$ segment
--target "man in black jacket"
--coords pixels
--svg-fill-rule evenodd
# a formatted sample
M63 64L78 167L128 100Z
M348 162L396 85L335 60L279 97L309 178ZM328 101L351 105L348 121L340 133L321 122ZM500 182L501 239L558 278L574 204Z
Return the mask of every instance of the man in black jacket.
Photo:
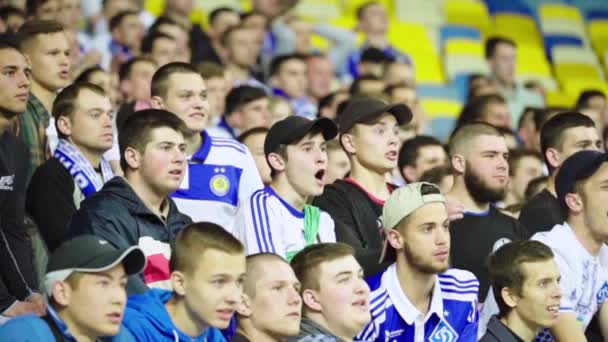
M175 115L164 110L151 109L138 112L128 119L120 130L119 139L121 158L121 166L125 173L125 179L117 177L106 183L102 189L85 200L72 218L69 235L94 234L106 240L117 248L139 245L146 255L148 262L142 276L131 279L128 289L129 293L146 291L148 285L154 287L169 287L170 274L168 262L171 250L170 244L174 239L178 231L192 221L189 217L179 212L169 195L178 188L184 176L186 164L184 133L186 129L183 122Z
M398 126L408 123L412 117L411 111L403 104L389 105L381 101L368 98L352 99L338 117L339 139L351 162L351 176L325 187L323 194L314 200L313 204L330 214L335 223L336 240L352 246L355 250L357 259L368 276L384 269L379 263L383 241L380 219L384 202L396 186L386 183L386 177L397 165L399 147Z
M36 283L32 260L32 250L30 241L24 227L25 190L30 166L28 148L10 132L9 128L16 116L25 112L30 88L30 79L31 71L23 54L10 42L4 36L0 40L0 108L0 261L0 322L8 317L13 317L31 313L43 315L46 309L46 305L42 296L31 290L36 288Z
M73 84L65 88L58 94L53 106L52 114L54 118L59 138L58 146L53 157L42 164L35 172L29 185L26 200L26 210L34 219L47 246L51 252L65 240L70 219L83 200L102 188L103 184L114 176L109 162L103 158L103 154L113 146L112 106L108 97L100 87L85 82Z

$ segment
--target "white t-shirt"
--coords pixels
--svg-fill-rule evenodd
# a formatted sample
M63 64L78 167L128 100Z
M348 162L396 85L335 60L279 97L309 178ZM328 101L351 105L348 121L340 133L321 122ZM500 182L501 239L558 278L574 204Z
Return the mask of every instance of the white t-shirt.
M266 187L257 191L246 201L239 206L236 217L234 228L234 235L245 245L247 255L263 252L270 252L286 257L287 253L301 251L306 245L304 230L304 213L292 207L269 187ZM318 242L335 242L334 222L327 212L321 211L319 223Z
M247 147L232 139L222 139L209 136L207 132L203 132L204 142L200 149L190 158L185 176L178 190L171 195L180 212L190 216L194 222L206 221L217 224L232 233L235 215L241 202L246 201L254 191L262 188L263 184L252 157Z
M580 243L569 225L565 223L561 225L556 225L550 232L541 232L534 235L531 239L542 242L551 247L555 256L555 260L559 267L561 275L562 301L560 307L560 312L574 312L584 331L588 326L595 313L599 310L608 297L608 266L605 262L608 258L608 247L603 245L598 256L592 256ZM537 341L554 341L547 330L537 337Z

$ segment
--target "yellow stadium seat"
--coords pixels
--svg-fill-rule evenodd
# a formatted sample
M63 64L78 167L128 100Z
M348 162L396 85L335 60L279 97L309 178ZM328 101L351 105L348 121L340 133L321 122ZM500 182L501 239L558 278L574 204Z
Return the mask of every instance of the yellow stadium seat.
M483 57L484 55L484 47L480 41L471 40L467 39L451 39L446 42L444 50L444 54L447 56L454 55L469 55Z
M421 98L420 102L426 114L428 120L437 117L450 117L457 118L462 110L462 103L455 101L446 99L430 98Z
M144 4L144 8L152 14L157 17L161 15L164 10L165 2L164 0L146 0Z
M569 81L562 85L563 91L576 99L583 91L593 89L597 89L603 91L604 93L608 93L608 84L600 80L584 79L573 80Z
M547 91L545 99L546 105L552 107L559 107L572 108L575 104L577 97L574 97L571 93L560 91Z
M488 33L490 26L490 20L487 7L483 1L467 0L446 0L444 5L445 9L446 24L464 26L477 28L484 36Z
M552 75L551 69L549 63L546 58L544 48L533 45L521 44L523 45L518 45L516 73L519 74L529 74L547 77L551 77Z
M551 3L547 3L539 6L539 17L541 21L545 19L562 19L574 21L582 24L583 20L582 16L580 12L576 7L563 4Z
M568 83L578 80L598 81L602 81L603 78L600 70L597 66L585 64L562 63L554 65L555 74L557 79L564 88Z
M521 15L506 13L499 13L494 16L489 36L490 35L502 36L513 40L518 44L527 44L536 45L540 47L543 45L541 36L534 19L530 17Z
M416 75L417 81L426 83L441 84L445 82L445 78L442 70L440 58L430 38L428 30L424 25L416 23L409 23L392 20L390 23L390 29L388 35L389 40L394 47L401 51L406 52L412 57L416 71ZM404 37L416 37L416 39L407 39Z
M608 21L602 21L598 20L591 22L588 26L588 30L592 46L595 51L598 55L602 56L607 49L608 51Z

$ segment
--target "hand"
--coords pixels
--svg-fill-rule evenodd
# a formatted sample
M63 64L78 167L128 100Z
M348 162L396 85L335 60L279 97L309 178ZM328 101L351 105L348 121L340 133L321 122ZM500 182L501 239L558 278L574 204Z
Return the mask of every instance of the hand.
M37 314L40 316L46 315L47 303L45 299L41 294L37 293L33 293L28 297L26 301L35 305L36 305L37 309Z
M3 313L3 316L11 317L15 317L22 316L28 314L39 314L37 305L26 301L16 301L10 308Z
M96 50L92 50L83 56L81 63L83 67L83 68L92 67L101 63L103 55L98 51Z
M449 220L452 221L458 220L463 218L464 216L464 205L459 202L449 198L446 198L447 203L448 217Z

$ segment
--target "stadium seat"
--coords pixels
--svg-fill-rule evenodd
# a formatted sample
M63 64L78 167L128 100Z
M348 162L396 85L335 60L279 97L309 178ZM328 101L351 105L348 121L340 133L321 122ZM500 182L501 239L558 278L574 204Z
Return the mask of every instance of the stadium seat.
M446 25L441 27L440 32L440 45L441 47L445 46L446 41L453 39L466 39L476 41L481 41L481 36L480 32L476 29L471 27L458 26L450 25Z
M477 56L461 55L456 56L444 56L446 76L449 81L456 79L460 75L465 75L475 73L488 74L489 72L488 65L484 58Z
M472 27L476 28L485 36L489 29L490 25L490 20L487 7L482 1L468 0L445 0L445 24Z
M586 81L603 81L603 76L600 68L596 66L592 65L584 64L564 63L562 64L555 64L554 66L555 74L557 79L560 83L562 87L565 87L568 83L581 80Z
M599 67L599 62L597 56L591 50L574 46L560 45L562 46L555 46L552 51L553 61L556 63L568 63L587 64L598 65Z
M595 20L589 23L588 28L589 33L592 47L599 56L602 56L608 49L608 21L599 20Z
M573 96L573 95L567 92L561 91L546 91L545 102L546 106L551 107L557 107L572 108L575 104L577 96Z
M484 46L481 41L477 40L463 39L452 39L447 41L444 47L443 52L446 56L455 56L462 55L477 56L483 59L484 57Z
M420 102L428 118L433 118L439 116L457 118L462 108L462 104L460 101L456 101L447 99L435 98L421 98Z
M461 102L460 95L457 88L453 86L436 85L422 84L418 84L417 87L417 94L419 98L435 98L448 100L456 102Z
M583 18L580 12L576 7L563 3L544 3L539 6L538 10L539 18L541 22L548 19L559 19L577 22L581 24L583 23Z
M421 23L430 28L439 27L444 22L443 13L443 5L441 1L417 0L410 0L406 1L394 1L395 11L395 16L397 20L401 21Z
M420 82L437 84L441 84L445 82L441 60L431 39L427 27L419 23L407 23L394 20L390 24L390 29L388 34L389 40L395 47L402 51L406 52L412 57L416 71L416 80ZM416 39L408 39L405 37L416 37ZM425 61L423 63L418 61Z
M521 16L525 16L534 17L534 14L528 5L518 0L511 0L507 1L501 0L485 0L490 15L494 16L498 14L516 14Z
M585 45L582 39L578 37L571 36L557 35L545 35L544 38L545 48L547 56L550 61L553 61L552 56L552 51L554 47L559 46L572 46L576 47L583 48Z
M429 120L429 132L426 133L430 135L445 143L446 143L450 136L454 128L456 122L456 118L449 116L437 116Z
M586 18L589 22L597 20L608 21L608 2L607 4L607 9L595 9L589 10L586 14Z
M349 0L347 1L342 1L343 6L342 10L344 15L352 16L356 18L356 13L360 6L364 5L364 4L372 2L371 0ZM387 10L387 12L392 19L394 13L393 2L392 0L377 0L377 2L383 5ZM308 0L303 0L301 2L305 2Z
M503 13L499 13L494 16L489 36L490 35L501 36L514 40L518 45L523 44L528 44L535 45L539 47L543 47L542 39L535 20L531 17L517 14Z

